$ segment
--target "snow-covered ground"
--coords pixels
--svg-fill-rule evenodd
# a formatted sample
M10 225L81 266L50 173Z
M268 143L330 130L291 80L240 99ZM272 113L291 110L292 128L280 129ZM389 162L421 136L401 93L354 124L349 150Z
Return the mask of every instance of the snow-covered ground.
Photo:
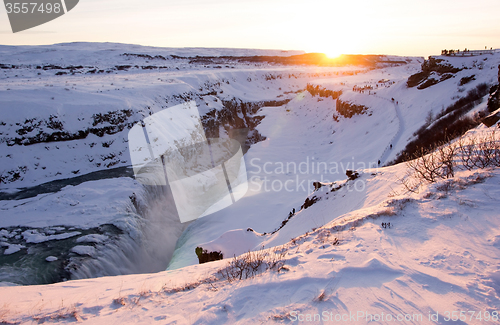
M452 65L463 69L427 89L407 88L407 77L420 71L421 58L405 58L407 64L377 68L284 66L240 63L217 68L166 58L170 55L291 55L274 52L245 52L161 49L99 44L94 50L77 44L48 47L1 47L1 62L20 66L3 70L0 76L0 135L1 191L14 196L20 189L67 178L72 179L104 169L129 166L127 130L139 120L185 100L195 100L202 118L223 110L225 102L236 99L246 103L289 101L278 106L262 106L255 115L265 116L254 130L267 139L252 144L245 157L250 186L247 195L229 207L186 225L175 220L171 202L129 177L105 176L19 199L0 200L0 243L5 257L27 256L41 250L40 258L44 265L70 260L76 269L64 276L68 279L158 271L170 261L166 272L75 280L43 286L7 286L0 288L0 321L28 323L35 321L86 321L90 323L244 324L307 321L314 323L341 321L348 323L368 323L367 313L375 317L375 323L386 324L402 316L401 323L445 323L455 310L463 323L476 324L498 317L499 300L498 251L500 234L497 208L500 175L497 169L461 171L454 178L423 187L419 193L406 193L398 180L406 174L405 164L381 167L395 158L426 120L430 111L435 115L482 82L493 85L498 76L499 54L464 58L445 58ZM256 277L228 282L218 272L235 256L263 248L267 252L280 251L285 267L261 272ZM369 108L364 114L346 118L336 113L336 99L313 96L304 89L308 83L342 92L340 100ZM198 265L195 247L222 252L225 260ZM58 69L37 69L35 65L83 66L78 73L54 75ZM1 270L2 281L17 282L7 273L23 272L13 264ZM161 61L169 68L140 69L144 60ZM324 186L314 193L313 182L333 183L341 189L330 193ZM41 244L64 242L58 256ZM346 181L346 170L357 170L361 177ZM460 79L474 75L474 80L459 86ZM130 68L105 71L127 63ZM220 137L227 137L229 132L220 126ZM124 53L148 54L142 57L120 55ZM49 136L57 132L68 141ZM486 106L486 99L470 114ZM319 201L305 207L306 199ZM482 125L475 132L489 133Z
M500 306L498 268L499 231L498 204L500 173L496 170L461 172L454 178L428 186L415 195L397 195L403 189L395 182L405 171L404 165L365 171L361 178L368 186L365 192L348 191L322 193L324 199L298 214L295 219L328 214L347 201L363 201L357 208L316 229L312 229L277 248L285 252L283 268L278 272L270 270L251 278L229 282L217 275L216 271L225 267L229 260L220 261L152 274L111 277L74 281L44 286L2 288L1 304L4 319L24 323L35 321L80 321L96 324L116 323L219 324L289 323L301 320L313 323L327 323L342 320L346 323L363 324L374 318L381 324L399 323L416 324L447 323L446 319L462 319L462 323L476 324L497 319ZM283 229L303 226L290 222ZM235 241L252 242L243 235ZM382 223L390 223L390 227L383 227Z

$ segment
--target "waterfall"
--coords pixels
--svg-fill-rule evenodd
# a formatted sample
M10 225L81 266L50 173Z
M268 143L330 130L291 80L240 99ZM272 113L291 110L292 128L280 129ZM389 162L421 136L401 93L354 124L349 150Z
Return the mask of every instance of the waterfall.
M96 246L97 252L93 258L84 258L73 269L70 265L71 279L77 279L128 274L149 273L162 271L166 269L175 249L177 240L189 223L181 223L176 210L172 195L168 186L150 185L143 185L143 191L132 197L127 216L115 224L123 233L114 240L103 243ZM71 263L76 264L74 259Z

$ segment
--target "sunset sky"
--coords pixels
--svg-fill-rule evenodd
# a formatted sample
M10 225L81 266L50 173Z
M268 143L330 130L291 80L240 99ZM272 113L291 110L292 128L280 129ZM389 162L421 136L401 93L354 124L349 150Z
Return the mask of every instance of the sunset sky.
M340 54L388 54L425 56L437 54L444 48L471 49L500 48L500 0L494 0L397 0L342 1L332 0L185 0L181 1L159 0L132 1L128 0L80 0L79 4L67 14L46 24L15 34L11 31L5 7L0 8L0 45L28 45L61 43L79 41L128 43L164 47L219 47L303 50L309 52L322 52L332 56Z

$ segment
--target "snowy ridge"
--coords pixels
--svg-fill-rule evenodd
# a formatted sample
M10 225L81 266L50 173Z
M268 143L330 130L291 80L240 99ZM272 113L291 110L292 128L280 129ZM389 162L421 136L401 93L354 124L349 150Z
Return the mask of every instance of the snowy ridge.
M145 56L136 56L137 62L156 61L166 61L174 56L183 57L208 56L253 56L257 55L284 56L303 54L303 51L266 50L252 49L210 48L170 48L152 47L129 44L111 43L96 43L74 42L43 46L12 46L0 45L0 54L2 58L2 63L35 65L42 64L72 65L76 66L83 65L108 65L112 66L129 63L134 58L123 54L125 53L141 55Z

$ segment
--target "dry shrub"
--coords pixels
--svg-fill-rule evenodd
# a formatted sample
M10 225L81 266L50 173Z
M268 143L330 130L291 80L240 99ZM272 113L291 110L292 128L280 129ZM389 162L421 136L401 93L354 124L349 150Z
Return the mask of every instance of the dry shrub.
M323 244L324 244L329 241L329 238L331 234L331 231L326 229L319 232L317 237L320 243Z
M256 251L249 251L249 252L237 257L233 257L225 268L218 270L217 275L221 278L231 282L235 280L241 280L253 277L266 271L271 270L279 272L283 267L285 263L284 257L286 253L286 251L275 250L271 252L264 250L260 250Z
M456 162L455 160L457 152L457 146L454 144L446 145L444 142L438 149L430 153L426 153L424 148L420 148L418 154L419 158L408 161L407 165L411 172L416 173L417 178L428 182L433 183L440 179L444 179L454 177L456 166Z
M125 306L126 304L126 299L124 297L121 297L113 299L113 301L112 301L114 305L121 306Z
M202 285L203 284L210 284L213 288L213 283L217 281L218 279L214 277L207 277L196 281L188 283L187 283L183 285L170 288L165 285L161 288L165 293L170 294L186 291L188 291L196 288Z
M75 305L71 306L73 307L67 308L62 308L52 313L47 314L43 315L32 316L33 320L37 321L39 324L47 322L75 321L79 322L85 319L80 316L78 311Z
M327 298L325 291L323 291L313 300L316 302L322 302L326 300Z
M0 324L4 324L9 325L20 324L17 322L11 322L7 320L8 317L10 313L10 309L8 308L7 304L4 304L0 309Z
M487 135L481 137L475 136L466 138L462 137L458 142L459 153L461 162L463 167L468 170L472 170L476 168L482 169L490 167L500 167L500 142L497 138L495 129Z
M270 317L268 318L274 321L289 321L291 316L289 312L282 314L277 314Z
M434 151L430 152L426 152L424 148L420 148L415 159L406 162L408 168L406 176L399 180L409 192L417 192L418 188L424 183L434 183L439 180L453 178L457 170L466 170L483 169L493 167L500 167L500 142L497 138L495 130L484 136L472 136L462 137L454 143L448 144L443 143ZM449 191L454 185L449 183L441 185L450 187L438 189L439 191Z
M253 277L261 273L271 270L279 272L284 269L286 250L282 249L276 249L273 251L266 251L262 249L257 251L249 251L249 252L237 257L236 256L229 260L227 266L217 271L214 276L208 276L202 279L179 286L171 288L164 285L161 290L167 294L171 294L194 289L204 284L210 285L209 290L217 291L219 289L213 284L221 280L226 280L230 282L237 280L241 280Z

